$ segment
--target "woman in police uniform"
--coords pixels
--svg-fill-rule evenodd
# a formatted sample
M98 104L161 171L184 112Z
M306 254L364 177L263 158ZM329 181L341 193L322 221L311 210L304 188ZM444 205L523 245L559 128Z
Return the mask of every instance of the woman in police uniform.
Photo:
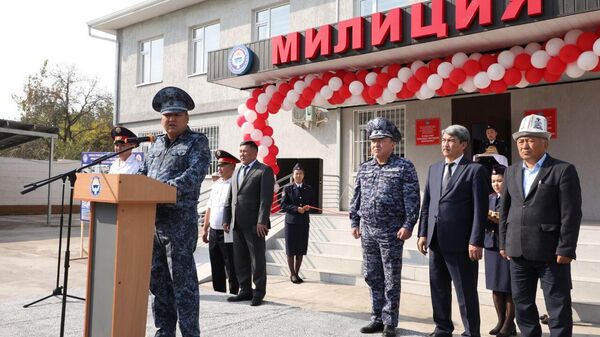
M509 265L509 261L500 256L498 247L498 224L499 220L498 216L502 187L503 189L505 167L501 165L493 166L491 179L494 192L489 197L489 202L488 223L486 227L484 244L485 250L485 266L486 288L493 291L493 300L498 318L498 324L488 333L502 337L506 337L512 335L516 335L516 327L514 322L515 314L515 306L511 294L511 283Z
M304 183L304 169L298 162L293 169L293 183L289 185L285 186L281 204L281 208L286 212L285 223L285 238L286 252L290 274L290 280L294 283L298 284L304 282L299 276L299 272L303 257L307 252L309 232L309 214L310 208L314 203L313 189Z

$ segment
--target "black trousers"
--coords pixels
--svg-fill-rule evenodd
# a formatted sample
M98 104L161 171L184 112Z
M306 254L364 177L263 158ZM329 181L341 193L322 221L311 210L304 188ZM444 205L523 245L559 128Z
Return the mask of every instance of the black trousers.
M209 235L209 255L211 263L212 282L214 290L220 292L226 292L226 278L229 282L229 292L232 294L237 294L239 289L237 277L235 271L233 252L233 243L224 243L224 231L210 228Z
M240 294L247 294L252 293L255 298L264 298L266 291L267 276L266 271L265 246L265 238L257 236L256 227L248 228L244 228L234 227L234 245L233 243L236 273L240 287ZM256 287L252 291L252 281Z
M480 315L477 289L478 271L478 263L470 260L466 251L461 253L443 253L437 243L437 239L433 239L429 248L429 271L431 296L433 311L433 318L436 325L435 331L436 335L451 336L454 329L451 317L452 299L452 292L451 285L454 284L462 320L465 330L462 334L463 336L480 337Z
M510 263L511 281L514 301L516 308L516 320L522 335L529 337L541 337L542 333L539 321L539 315L535 301L537 289L538 279L540 280L549 317L548 325L551 337L571 337L573 326L570 291L572 287L570 264L559 265L555 261L549 262L532 261L520 257L511 259Z

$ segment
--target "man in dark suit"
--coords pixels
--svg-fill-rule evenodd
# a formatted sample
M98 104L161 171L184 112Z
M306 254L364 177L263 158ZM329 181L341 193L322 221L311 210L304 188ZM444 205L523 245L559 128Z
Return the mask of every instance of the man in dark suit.
M487 221L489 180L484 167L465 158L464 152L469 143L470 135L467 129L460 125L452 125L442 131L441 146L445 160L430 166L420 216L418 248L421 253L426 254L430 252L429 264L430 286L434 321L437 326L431 335L438 337L450 337L454 329L451 317L451 282L455 287L463 324L465 329L463 336L480 336L480 318L477 288L478 270L478 262L482 257L482 249L484 242L484 232Z
M495 152L508 158L508 149L506 144L503 140L497 139L498 133L496 129L493 125L487 125L486 130L486 135L487 139L482 143L479 153L484 153L489 152L493 153Z
M582 214L581 207L581 190L578 175L573 165L554 158L547 154L548 142L551 134L547 130L547 121L543 116L529 115L522 120L519 131L513 134L522 162L516 163L508 168L505 174L505 190L501 199L499 237L500 254L510 259L513 298L516 306L517 323L523 336L538 337L542 334L535 302L538 278L540 279L549 316L550 337L571 337L573 326L570 291L572 286L570 268L570 262L574 259Z
M252 300L251 305L256 306L261 305L266 291L266 279L265 238L270 227L270 214L274 189L274 175L271 168L257 161L258 146L252 141L245 141L240 144L240 158L242 165L238 166L233 174L230 192L225 206L223 226L226 233L233 229L234 237L234 262L240 290L238 295L228 298L232 302ZM255 288L253 291L251 284L253 280Z

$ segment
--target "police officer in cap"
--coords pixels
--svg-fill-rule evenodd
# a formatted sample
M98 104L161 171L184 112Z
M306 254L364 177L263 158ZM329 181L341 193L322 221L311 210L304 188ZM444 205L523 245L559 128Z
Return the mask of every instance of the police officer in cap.
M188 110L194 109L194 101L184 90L174 87L167 87L160 90L154 97L152 104L154 109L162 114L161 122L166 134L158 137L156 141L148 151L140 173L177 188L177 200L175 204L161 204L157 205L150 286L150 290L154 296L152 306L155 325L158 329L154 337L175 337L177 320L183 337L196 337L200 336L199 321L199 292L196 266L193 255L196 248L198 233L198 215L196 210L202 182L208 171L208 167L211 157L207 137L201 133L193 132L188 126L189 119Z
M480 153L494 153L494 152L506 157L508 157L508 152L506 143L503 140L497 139L498 133L496 129L493 125L487 125L486 130L486 140L482 142Z
M115 152L119 152L129 148L131 150L120 153L111 166L108 173L111 174L135 174L139 171L140 163L132 153L133 148L135 148L137 144L130 143L126 143L126 139L136 137L135 133L124 127L114 126L111 131L111 136L113 140Z
M223 229L223 214L229 191L231 184L231 178L235 169L236 165L240 160L224 150L216 150L215 155L218 161L218 172L221 178L213 183L204 220L202 231L202 241L209 244L209 254L211 266L213 290L220 292L226 292L226 278L229 282L229 293L236 295L238 293L239 287L235 270L233 252L233 232L225 233Z
M394 154L395 144L401 140L401 134L395 125L386 118L378 117L367 123L367 130L371 144L372 159L362 164L356 177L354 195L351 202L350 213L352 234L356 239L360 238L363 251L363 274L370 289L372 306L371 323L360 329L361 333L370 333L383 332L383 336L395 336L398 323L403 243L411 237L413 228L418 218L420 202L419 185L416 170L411 162Z

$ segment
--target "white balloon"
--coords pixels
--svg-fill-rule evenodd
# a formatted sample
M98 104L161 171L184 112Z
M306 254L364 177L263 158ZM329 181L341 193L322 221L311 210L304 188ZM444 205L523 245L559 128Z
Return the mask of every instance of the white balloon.
M423 100L425 99L422 95L420 91L417 91L415 94L415 98L420 99L418 100Z
M474 76L473 81L476 88L480 89L484 89L488 87L490 85L491 81L489 77L488 76L487 72L482 71L480 72Z
M389 68L388 66L384 66L381 70L381 72L386 73L387 73Z
M329 80L328 84L330 88L334 91L338 91L342 86L343 85L343 81L338 77L333 77Z
M305 76L303 80L304 80L305 83L311 83L313 79L314 80L317 76L314 74L309 74Z
M237 109L239 115L242 115L248 110L245 103L243 103L239 105Z
M596 40L593 46L593 51L596 55L600 56L600 38Z
M377 97L376 102L380 105L385 105L386 103L386 102L382 96L378 98Z
M594 69L598 65L599 61L599 57L592 51L584 51L579 57L577 61L577 63L578 67L585 71L590 71Z
M312 101L312 105L321 106L325 105L327 102L327 101L320 93L316 93Z
M250 132L250 136L252 140L256 141L260 141L262 139L263 135L262 131L257 129L254 129L254 130Z
M280 189L280 185L277 183L275 183L274 186L274 193L277 193ZM275 176L275 180L277 179Z
M286 98L293 104L294 104L298 101L299 97L299 95L295 90L291 90L287 92Z
M454 68L454 67L451 63L447 62L443 62L438 66L437 71L438 75L442 77L440 78L447 79L448 79L450 75L450 74Z
M277 90L277 88L273 85L268 85L265 90L265 94L270 98Z
M302 92L302 90L308 85L305 82L300 80L294 83L294 91L298 92Z
M473 78L474 77L467 77L463 83L461 85L461 89L466 92L469 93L471 93L477 90L477 88L474 83Z
M283 101L281 109L285 111L291 111L293 108L293 103L291 103L287 98Z
M269 101L269 96L265 93L261 93L258 97L257 99L261 104L268 105Z
M441 88L443 83L443 80L441 76L437 74L433 74L429 76L426 82L427 86L431 89L435 91Z
M578 38L581 33L583 33L583 31L578 29L574 29L572 30L571 30L565 34L564 41L567 44L576 44Z
M498 56L498 63L504 67L506 69L513 67L516 54L509 50L505 50L505 51L500 52Z
M518 46L513 46L510 50L514 55L518 55L524 52L525 49L523 47L516 45Z
M420 89L419 92L424 99L427 99L433 97L435 94L435 90L431 89L427 84L423 84Z
M371 86L376 83L377 73L373 72L370 72L366 75L365 80L366 84L369 86Z
M263 158L267 156L269 152L267 147L263 145L259 145L261 146L258 146L258 151L257 155L260 157L264 157Z
M273 139L269 136L263 136L260 141L260 144L267 147L267 148L271 146L273 143Z
M251 122L246 122L242 125L241 129L244 134L248 134L254 131L254 127Z
M546 52L551 56L558 56L561 49L565 44L565 43L562 39L558 38L553 38L549 40L548 40L545 47Z
M419 60L416 61L414 61L410 66L410 70L414 73L420 68L426 65L425 64L423 61Z
M527 44L525 48L525 50L528 54L533 55L533 53L542 49L542 47L539 43L535 42L530 42L532 43Z
M396 96L395 93L394 93L387 88L386 87L383 91L382 96L384 100L388 103L392 102L396 100Z
M401 91L403 84L401 80L396 77L395 77L389 80L387 87L391 92L395 94Z
M567 65L566 72L567 76L574 79L581 77L585 72L584 70L578 67L576 62L574 62Z
M492 80L497 81L501 80L504 77L506 70L502 65L498 63L494 63L488 68L487 73L488 77Z
M259 113L265 113L267 110L267 105L260 102L257 102L255 108L256 112Z
M451 62L453 66L457 68L462 67L467 60L468 60L468 57L465 53L461 52L460 52L453 55L452 58Z
M546 51L544 50L539 50L535 52L534 52L531 57L531 62L534 67L540 69L544 69L550 59L550 57Z
M471 59L479 61L479 60L482 56L482 54L477 52L476 53L472 53L469 57L469 59Z
M524 72L523 73L521 81L517 84L515 85L519 88L524 88L528 86L529 84L530 83L526 80Z
M325 99L330 99L333 95L334 91L333 93L332 87L331 89L330 86L326 85L322 87L320 91L320 95Z
M244 117L247 122L253 123L257 118L257 113L253 111L249 110L244 114Z
M354 80L356 81L352 81L349 86L349 90L352 94L353 95L361 95L362 92L364 88L364 86L362 82L358 81Z
M361 95L354 95L347 99L345 103L349 104L350 105L362 105L366 103Z
M404 67L400 69L400 70L397 77L404 83L406 83L410 78L413 74L413 73L410 68Z

